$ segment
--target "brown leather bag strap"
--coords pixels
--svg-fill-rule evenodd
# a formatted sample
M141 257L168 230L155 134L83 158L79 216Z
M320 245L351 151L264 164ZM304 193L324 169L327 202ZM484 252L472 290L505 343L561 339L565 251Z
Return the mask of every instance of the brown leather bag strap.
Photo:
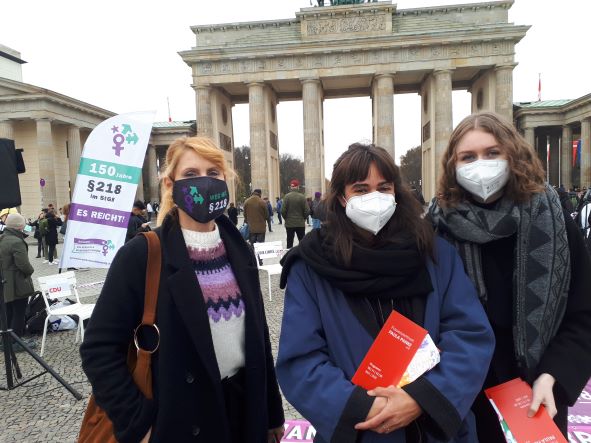
M148 244L148 258L146 270L145 291L144 310L142 320L142 325L154 325L156 317L156 309L158 294L161 269L161 247L158 235L152 231L140 233L145 236Z

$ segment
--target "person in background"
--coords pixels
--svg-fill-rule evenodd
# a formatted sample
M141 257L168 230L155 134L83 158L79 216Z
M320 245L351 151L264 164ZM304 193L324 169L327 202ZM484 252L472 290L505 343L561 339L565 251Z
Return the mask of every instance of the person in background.
M146 206L147 220L149 222L151 221L154 211L153 207L151 202L147 202Z
M591 225L588 220L590 219L591 215L591 192L586 192L588 193L583 193L579 203L577 206L575 221L576 221L584 237L589 237L589 230Z
M372 145L353 144L336 161L325 201L327 214L326 225L312 231L284 257L281 286L286 288L276 370L285 398L318 430L314 442L403 443L432 442L477 443L476 433L470 407L484 380L494 347L494 338L483 308L454 248L445 240L435 237L431 226L422 217L423 209L402 181L400 172L387 150ZM350 382L376 336L394 310L425 328L441 352L439 364L403 388L385 385L368 391Z
M255 189L250 197L244 202L244 221L248 224L249 230L249 241L252 245L257 242L265 242L266 228L268 217L268 213L267 206L261 198L262 193L260 189Z
M97 402L112 420L116 439L121 442L180 443L199 441L209 443L267 443L281 441L284 419L281 397L276 379L262 295L254 255L234 225L224 216L228 195L226 180L233 176L222 151L211 139L203 137L183 137L173 142L166 152L166 165L162 181L162 204L156 231L161 243L162 263L156 319L160 338L158 347L152 358L153 401L145 398L134 383L127 365L128 344L142 316L147 262L147 240L138 235L119 250L111 266L80 348L83 369L87 375ZM188 187L198 188L199 196L188 194Z
M305 233L305 223L310 211L310 208L303 194L299 192L299 182L296 178L290 181L290 192L284 196L281 212L284 219L287 238L287 249L293 247L294 237L297 233L298 242L301 241Z
M413 185L412 187L411 185L411 191L414 196L421 205L421 206L425 206L425 204L426 204L423 196L419 189L417 188Z
M565 212L556 191L545 182L546 174L536 152L517 131L511 122L490 111L467 116L454 130L441 160L441 173L436 201L430 207L428 216L437 231L456 245L466 270L474 284L495 333L496 347L483 388L487 388L521 377L533 387L533 399L527 415L532 417L543 404L566 438L567 432L567 406L574 404L591 375L591 262L578 230L569 213ZM497 443L505 440L496 414L482 390L473 405L480 443Z
M232 201L229 205L227 212L228 213L228 217L235 227L238 223L238 211L233 202Z
M282 225L282 215L281 211L282 207L282 199L278 197L276 197L276 205L275 209L277 214L278 220L278 224Z
M55 211L51 209L49 209L46 216L47 224L47 232L45 236L46 241L48 246L48 265L58 265L58 260L56 249L58 242L58 227L62 226L62 222L61 218L56 216Z
M5 223L6 219L9 214L13 213L17 214L18 212L19 211L15 208L5 208L7 209L2 209L0 212L0 223L1 225L5 225Z
M267 220L268 228L269 232L273 232L272 228L273 218L273 208L270 202L266 196L263 200L264 200L267 209L268 215Z
M144 204L140 199L134 202L132 210L130 219L128 224L125 242L126 243L136 236L139 232L146 232L151 231L147 220L144 216L144 212L146 208Z
M34 227L34 237L37 241L37 253L36 258L42 258L44 253L43 238L40 227L40 222L45 216L45 212L41 211L38 216L38 217L35 221L31 223L31 226Z
M8 328L13 330L18 337L22 338L25 332L25 312L27 305L28 298L35 292L31 276L35 272L28 258L28 246L24 239L23 230L26 224L24 217L17 213L11 213L6 216L4 233L0 237L0 268L4 282L4 299L6 303L6 312L8 324ZM25 341L29 347L36 347L36 343L32 341ZM21 345L15 344L14 348L15 352L22 351Z
M68 219L71 205L72 204L68 203L63 206L61 212L63 216L63 223L60 228L60 234L64 235L65 237L67 231L67 227Z
M310 197L306 197L306 203L308 207L308 214L306 218L306 224L311 227L312 206L312 198Z
M312 228L315 229L319 229L321 225L321 221L319 217L317 217L316 212L321 202L321 192L316 191L315 194L314 199L311 204L310 209L310 215L312 218Z
M575 212L575 210L570 199L568 193L563 189L565 188L561 186L556 189L556 191L559 197L560 201L561 204L563 208L569 215Z
M49 263L48 256L48 246L46 238L49 229L47 217L48 209L43 207L42 211L45 216L39 219L39 228L42 239L43 247L43 255L44 259L43 263Z

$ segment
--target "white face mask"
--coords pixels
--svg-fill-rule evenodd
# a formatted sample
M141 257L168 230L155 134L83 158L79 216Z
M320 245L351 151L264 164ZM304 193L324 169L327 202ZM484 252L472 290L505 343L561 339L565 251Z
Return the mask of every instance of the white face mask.
M501 159L499 160L478 160L473 162L456 168L456 180L464 189L485 202L504 187L509 179L509 170L507 160Z
M359 195L350 197L346 204L346 215L355 225L376 235L385 225L390 219L394 213L396 208L396 202L393 194L383 193L377 191L363 195Z

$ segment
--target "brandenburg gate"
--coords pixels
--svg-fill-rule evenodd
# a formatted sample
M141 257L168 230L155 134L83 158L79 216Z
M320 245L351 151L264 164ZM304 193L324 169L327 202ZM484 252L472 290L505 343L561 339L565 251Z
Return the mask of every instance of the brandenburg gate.
M252 188L259 188L272 199L279 195L279 150L276 105L283 100L303 100L304 155L306 195L325 190L323 112L323 100L333 98L370 96L372 101L373 142L395 155L394 136L394 98L396 93L418 93L421 97L421 133L423 164L423 191L427 199L434 195L441 156L452 130L452 90L466 89L472 93L472 110L493 110L512 120L512 81L515 46L526 34L529 26L517 26L508 22L508 11L514 2L506 1L400 10L388 0L361 4L302 8L293 19L194 26L195 47L179 54L192 69L197 111L197 133L214 138L226 152L227 161L232 163L233 144L232 105L240 103L249 103Z

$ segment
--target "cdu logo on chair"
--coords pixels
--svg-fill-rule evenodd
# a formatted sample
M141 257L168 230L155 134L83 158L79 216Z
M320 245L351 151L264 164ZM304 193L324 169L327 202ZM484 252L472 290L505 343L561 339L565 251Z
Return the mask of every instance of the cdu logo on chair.
M57 295L60 297L67 296L71 294L71 288L70 283L66 280L62 281L57 281L50 286L47 291L50 294Z

